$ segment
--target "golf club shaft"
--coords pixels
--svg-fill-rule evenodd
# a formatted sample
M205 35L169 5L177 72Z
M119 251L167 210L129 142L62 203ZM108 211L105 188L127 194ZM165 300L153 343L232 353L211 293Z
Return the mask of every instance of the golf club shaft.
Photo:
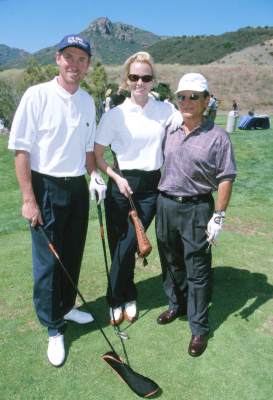
M49 239L43 227L44 226L38 225L38 228L48 245L49 249L53 254L58 261L64 272L71 284L74 289L77 293L81 299L83 303L89 312L93 317L100 331L104 337L113 352L117 354L113 346L107 337L99 323L97 319L91 311L88 305L80 291L74 282L72 278L62 262L53 244Z
M98 216L100 228L101 242L102 240L103 251L105 263L105 267L108 284L111 299L112 297L112 288L110 279L108 263L107 256L105 240L104 233L104 227L101 206L97 201L97 206ZM130 365L126 349L123 340L123 338L128 337L125 333L121 331L118 325L116 325L115 320L114 311L112 311L114 321L114 325L113 326L115 331L121 342L122 347L125 358L128 365ZM97 193L96 196L97 198Z
M94 321L95 321L99 329L112 351L105 354L102 357L114 370L124 381L130 388L133 392L137 394L141 397L150 397L159 390L159 386L154 382L150 379L143 376L137 373L124 363L118 355L111 343L105 334L97 319L94 316ZM89 312L93 315L90 310L84 298L65 267L60 258L53 244L49 239L42 225L38 225L37 228L44 238L47 244L49 249L58 261L64 272L70 282L72 286L76 291L85 306ZM107 358L111 353L112 364L111 366L110 362ZM126 351L124 355L127 356ZM124 345L123 346L125 351Z

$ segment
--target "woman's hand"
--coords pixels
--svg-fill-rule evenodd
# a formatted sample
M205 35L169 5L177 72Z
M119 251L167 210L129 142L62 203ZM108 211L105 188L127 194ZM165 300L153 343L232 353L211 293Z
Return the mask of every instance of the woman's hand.
M127 180L124 178L117 175L115 178L115 181L120 191L124 196L128 198L129 196L133 194L133 192Z

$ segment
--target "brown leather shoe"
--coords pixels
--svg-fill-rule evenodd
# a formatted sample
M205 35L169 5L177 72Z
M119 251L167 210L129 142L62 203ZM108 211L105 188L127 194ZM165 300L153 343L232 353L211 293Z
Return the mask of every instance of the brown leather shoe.
M163 325L167 324L173 321L178 317L186 314L185 310L181 310L169 309L161 313L157 319L157 323Z
M190 355L193 357L197 357L201 355L205 350L207 346L207 339L205 335L192 335L192 337L189 344L188 351L189 355Z

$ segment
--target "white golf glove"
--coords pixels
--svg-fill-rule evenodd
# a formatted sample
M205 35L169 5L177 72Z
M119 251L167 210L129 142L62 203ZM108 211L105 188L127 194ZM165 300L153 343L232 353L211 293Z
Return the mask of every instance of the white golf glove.
M182 115L180 111L175 111L168 119L166 122L166 127L170 132L174 132L175 131L182 126L183 119Z
M225 212L223 211L216 211L208 223L207 228L207 242L208 240L209 244L213 244L216 240L220 233L222 229L225 216Z
M96 200L96 191L98 195L98 199L97 203L100 204L102 200L104 200L106 196L106 193L107 187L104 181L99 172L95 171L94 170L91 174L91 178L89 186L90 196L91 194L91 200Z

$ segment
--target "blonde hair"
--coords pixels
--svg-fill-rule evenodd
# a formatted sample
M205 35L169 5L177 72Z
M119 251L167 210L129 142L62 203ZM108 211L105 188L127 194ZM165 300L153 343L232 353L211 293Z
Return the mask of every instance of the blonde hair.
M155 79L155 74L154 61L151 55L147 52L142 51L134 54L127 59L123 65L123 71L122 75L121 88L125 90L129 89L128 88L127 79L128 81L128 76L130 72L130 68L133 63L136 62L148 64L151 67L153 79Z

